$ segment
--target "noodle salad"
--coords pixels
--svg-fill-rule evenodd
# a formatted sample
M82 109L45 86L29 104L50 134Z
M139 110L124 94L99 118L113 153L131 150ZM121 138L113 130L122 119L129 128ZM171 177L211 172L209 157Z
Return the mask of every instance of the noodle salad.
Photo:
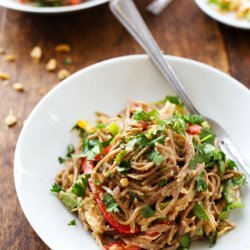
M214 4L218 6L219 10L224 12L235 11L236 13L236 17L240 18L244 18L249 21L250 21L250 1L248 0L208 0L208 2Z
M201 240L207 240L211 246L215 245L218 237L236 227L228 218L229 213L232 209L244 207L240 197L240 187L244 185L246 180L245 176L239 172L235 163L226 157L216 144L216 136L202 116L187 113L183 105L176 96L167 96L164 100L154 103L129 102L125 110L113 117L97 112L97 126L83 120L79 120L73 129L79 136L82 143L78 146L68 145L65 158L59 157L60 163L64 164L64 168L56 177L56 182L51 189L70 212L77 214L85 229L91 231L100 249L109 250L137 250L148 249L152 250L165 249L172 250L177 249L188 250L192 241ZM75 225L75 219L68 224Z

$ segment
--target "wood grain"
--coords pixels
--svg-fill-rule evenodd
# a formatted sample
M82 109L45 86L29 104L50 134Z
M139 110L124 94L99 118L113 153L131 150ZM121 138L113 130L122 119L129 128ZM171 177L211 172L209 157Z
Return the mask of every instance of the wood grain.
M50 73L45 70L45 64L51 58L57 58L61 68L65 67L62 63L66 56L57 54L53 48L60 43L69 43L72 47L72 52L70 53L73 63L67 67L72 73L91 64L110 58L130 54L142 53L142 51L133 39L115 19L110 12L107 5L68 15L51 16L26 14L12 11L7 11L1 45L6 49L7 53L14 53L17 57L16 62L5 62L3 56L0 54L0 69L11 74L11 82L21 82L25 87L26 91L22 94L13 90L11 85L3 86L0 82L0 181L1 185L0 198L0 249L17 249L21 250L34 249L48 249L35 233L24 216L16 196L13 177L13 159L16 142L24 121L38 101L54 86L59 83L56 73ZM250 87L250 52L249 48L250 36L246 31L240 31L221 26L203 14L196 6L192 0L176 0L160 17L153 17L144 10L150 0L136 0L138 5L147 23L163 51L169 54L191 58L209 64L234 76ZM36 45L43 47L43 57L41 62L37 64L32 61L29 55L31 48ZM5 128L4 120L11 108L19 120L17 125L11 128ZM45 223L50 224L45 218Z

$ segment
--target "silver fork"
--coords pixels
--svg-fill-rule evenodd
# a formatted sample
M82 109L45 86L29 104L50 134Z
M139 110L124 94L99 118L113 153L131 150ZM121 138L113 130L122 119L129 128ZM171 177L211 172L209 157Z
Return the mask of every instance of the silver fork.
M146 9L152 14L154 15L158 15L162 13L163 11L173 0L154 0L153 2L148 5Z
M179 80L177 76L173 70L169 62L163 56L157 44L142 18L133 1L131 0L110 0L110 8L113 13L117 18L130 33L146 52L154 64L162 74L170 85L173 88L184 104L189 112L195 114L200 114L188 96L183 86ZM218 145L223 152L232 160L236 163L240 170L250 177L250 169L246 165L241 155L235 145L230 138L222 126L215 121L210 118L202 116L207 120L217 136L218 141Z

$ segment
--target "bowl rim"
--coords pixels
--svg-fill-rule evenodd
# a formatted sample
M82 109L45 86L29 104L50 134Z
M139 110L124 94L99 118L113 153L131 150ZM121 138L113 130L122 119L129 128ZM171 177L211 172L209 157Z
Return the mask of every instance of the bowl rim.
M124 62L128 62L136 60L149 60L148 56L144 54L139 54L135 55L130 55L112 58L93 64L82 69L73 74L69 77L53 87L35 106L29 115L19 135L16 146L15 150L14 159L14 169L13 173L14 177L15 188L18 199L23 212L30 225L42 241L48 246L52 249L50 244L45 238L41 236L38 228L34 224L31 220L29 215L25 212L23 203L24 201L21 196L21 191L17 183L18 173L17 175L18 161L17 156L20 149L21 143L26 133L27 124L32 120L37 111L43 104L45 102L55 94L56 94L58 90L62 88L66 85L73 81L77 77L87 72L92 71L101 66L106 65L111 65L115 63ZM242 84L237 80L224 72L209 65L195 60L182 57L172 56L166 55L164 56L166 59L170 59L170 61L180 63L184 62L204 69L208 71L214 72L228 79L235 85L243 91L247 93L250 99L250 91L247 87Z
M10 9L18 11L30 13L45 14L51 14L68 13L90 8L109 2L109 0L95 0L89 1L75 5L71 6L51 7L37 7L24 4L12 1L0 0L0 6Z
M196 5L208 16L213 19L225 25L232 27L241 29L248 30L250 29L250 21L248 26L246 23L240 22L243 20L237 20L236 18L229 21L229 20L223 17L223 14L218 13L210 8L208 5L207 0L195 0ZM202 2L204 1L205 3Z

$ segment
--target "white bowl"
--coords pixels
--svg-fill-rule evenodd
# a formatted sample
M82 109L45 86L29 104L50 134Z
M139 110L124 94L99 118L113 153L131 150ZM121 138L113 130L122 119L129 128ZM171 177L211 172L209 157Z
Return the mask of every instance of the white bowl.
M124 108L128 99L147 101L155 101L161 99L167 94L173 93L166 82L152 64L146 55L136 55L113 59L96 64L80 71L58 85L44 97L34 109L25 124L18 141L15 154L14 167L14 173L16 189L21 206L28 220L41 239L52 249L69 250L80 250L84 249L91 250L98 249L90 234L85 231L77 219L77 227L70 227L66 225L73 217L50 191L56 175L63 167L57 161L58 156L64 156L66 145L73 140L70 130L79 118L94 120L94 112L98 110L111 114L115 114ZM196 106L204 115L209 116L222 124L235 141L248 162L250 158L249 150L250 146L250 94L248 89L229 76L207 65L190 60L176 57L169 57L170 62ZM248 237L250 221L250 197L246 192L249 188L249 184L243 190L244 209L236 209L232 214L232 220L237 223L238 227L221 238L213 249L217 250L222 249L232 250L239 249L249 249L250 243L250 238ZM191 249L210 249L206 241L198 244L194 244Z
M57 7L38 7L33 5L20 3L18 0L0 0L0 6L19 11L34 13L47 14L55 14L71 12L77 11L97 6L98 5L108 2L110 0L90 0L80 4L67 6Z
M196 3L201 10L209 16L217 21L232 27L243 29L250 29L250 22L243 18L241 19L237 19L236 14L236 12L227 12L223 13L219 12L217 6L213 4L209 4L208 1L209 0L195 0Z

